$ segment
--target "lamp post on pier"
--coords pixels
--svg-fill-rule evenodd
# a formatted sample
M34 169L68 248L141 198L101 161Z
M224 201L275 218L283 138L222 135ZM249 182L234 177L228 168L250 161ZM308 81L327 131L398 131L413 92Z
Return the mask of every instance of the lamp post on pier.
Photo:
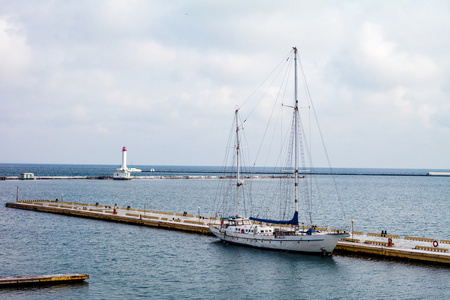
M354 219L351 220L352 224L352 239L354 239L354 235L353 234L354 231L353 230Z

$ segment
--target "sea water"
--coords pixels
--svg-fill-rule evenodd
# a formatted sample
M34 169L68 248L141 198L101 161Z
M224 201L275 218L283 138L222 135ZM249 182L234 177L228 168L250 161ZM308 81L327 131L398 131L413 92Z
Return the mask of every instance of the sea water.
M0 289L0 299L127 299L144 298L167 299L224 299L228 298L247 299L362 299L366 298L445 299L450 293L450 271L449 267L336 255L328 257L269 251L223 244L214 237L189 233L7 208L4 203L15 201L18 186L20 199L59 199L65 201L109 205L130 206L135 208L194 214L215 215L218 179L144 179L127 181L99 180L40 180L26 181L12 180L0 181L0 276L12 276L69 273L87 273L91 278L82 284ZM379 232L384 229L391 234L450 239L450 178L427 176L393 176L399 172L403 175L422 175L427 173L422 170L368 170L360 169L346 172L377 175L358 175L318 176L324 199L328 199L335 182L339 189L340 200L329 204L327 200L313 207L317 224L338 222L342 217L343 211L348 224L354 219L354 231ZM115 167L107 166L81 166L39 165L40 176L108 175ZM12 176L30 170L33 165L0 166L0 176ZM255 179L250 182L254 191L266 185L271 179ZM174 170L210 172L202 168L181 167ZM320 209L326 216L315 212Z

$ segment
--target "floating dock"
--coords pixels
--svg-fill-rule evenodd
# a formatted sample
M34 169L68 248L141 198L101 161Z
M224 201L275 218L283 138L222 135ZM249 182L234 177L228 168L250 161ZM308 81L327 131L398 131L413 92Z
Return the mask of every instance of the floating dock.
M90 278L88 274L76 274L64 274L48 275L26 276L2 277L0 277L0 287L6 287L28 285L47 285L51 284L72 283L78 283Z
M151 210L134 209L130 207L114 207L95 204L64 202L53 200L23 200L16 202L5 203L7 207L59 214L94 219L168 229L179 230L188 232L212 235L209 229L210 224L220 225L220 220L214 217L195 216L187 213L175 213ZM340 240L334 252L343 255L361 255L373 257L440 264L450 266L450 240L439 240L431 238L427 238L406 236L403 238L397 235L373 233L364 234L363 232L353 231L350 237ZM318 230L328 230L325 228L314 228Z

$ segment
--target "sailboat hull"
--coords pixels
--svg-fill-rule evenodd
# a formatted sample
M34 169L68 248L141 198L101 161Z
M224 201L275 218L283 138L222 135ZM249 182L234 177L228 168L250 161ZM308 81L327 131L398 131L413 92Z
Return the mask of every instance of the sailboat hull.
M218 238L225 242L231 243L239 245L265 249L286 251L321 254L328 254L332 252L336 246L339 239L350 236L348 233L315 233L311 235L302 234L278 237L271 235L251 234L238 232L230 234L229 232L221 230L219 226L210 226L211 232Z

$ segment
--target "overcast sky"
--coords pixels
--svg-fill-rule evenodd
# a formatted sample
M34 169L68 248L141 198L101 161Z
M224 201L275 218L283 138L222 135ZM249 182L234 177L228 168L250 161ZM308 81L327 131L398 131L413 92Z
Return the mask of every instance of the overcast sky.
M298 48L333 167L431 168L450 169L450 2L446 1L140 1L0 1L0 163L121 164L121 146L128 147L128 162L139 165L222 165L235 106L240 105L294 46Z

